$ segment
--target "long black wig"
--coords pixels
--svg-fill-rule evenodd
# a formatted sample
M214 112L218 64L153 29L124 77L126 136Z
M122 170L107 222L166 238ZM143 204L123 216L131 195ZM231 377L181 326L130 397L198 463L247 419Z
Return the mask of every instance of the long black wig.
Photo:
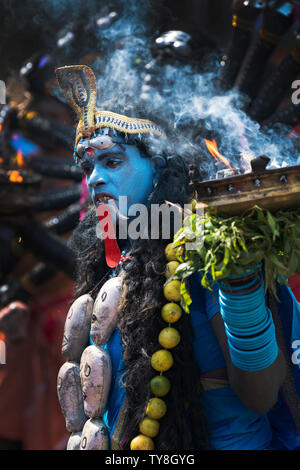
M140 434L139 424L145 416L145 409L151 396L150 379L158 373L151 366L151 355L161 347L158 342L159 331L167 325L161 318L161 308L166 302L163 293L164 275L166 260L164 252L166 245L173 240L172 232L168 240L161 238L157 240L137 239L130 257L123 265L125 272L122 306L120 310L119 328L122 340L123 356L126 368L122 381L126 390L127 404L123 433L126 444L125 448L129 448L131 439ZM155 441L156 450L203 449L207 445L207 431L199 394L200 371L193 355L193 334L188 314L183 314L176 326L181 336L181 342L172 351L174 365L165 374L171 382L171 390L164 398L167 405L167 412L160 422L160 429ZM98 220L93 207L74 232L72 239L72 246L77 255L78 261L77 287L75 293L76 298L88 292L95 298L110 272L105 262L103 242L96 237L95 227ZM192 191L189 181L187 166L181 157L177 156L168 160L167 166L161 171L158 181L149 198L149 204L161 204L167 201L183 206L191 201ZM120 240L120 248L126 248L126 241Z

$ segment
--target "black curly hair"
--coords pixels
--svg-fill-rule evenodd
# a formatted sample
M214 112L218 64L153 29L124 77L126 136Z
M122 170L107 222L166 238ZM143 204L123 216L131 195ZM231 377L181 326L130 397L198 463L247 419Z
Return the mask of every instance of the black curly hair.
M119 328L123 345L123 356L126 368L122 381L126 390L127 404L123 429L123 442L126 442L125 448L129 448L131 439L140 433L139 424L145 415L145 409L151 395L150 379L157 374L151 366L151 355L157 350L161 348L158 342L158 335L162 328L166 326L161 317L161 309L166 301L163 295L164 274L166 262L164 252L166 245L172 241L174 234L170 233L170 239L147 240L143 239L136 241L130 258L124 263L125 275L125 285L120 314ZM171 380L171 390L165 398L168 413L160 420L160 431L155 440L156 449L161 450L190 449L201 449L206 447L207 433L202 407L199 398L199 388L200 370L194 358L192 345L193 333L188 315L184 314L176 325L181 337L179 345L172 350L174 365L165 375ZM97 220L95 209L91 209L75 231L72 238L72 246L78 257L78 273L75 297L90 292L94 298L110 272L106 265L102 242L96 238L95 227ZM183 206L191 201L192 189L189 183L188 169L183 159L177 156L168 160L167 166L161 171L158 182L149 198L149 204L161 204L167 201ZM121 249L126 248L126 241L120 240Z

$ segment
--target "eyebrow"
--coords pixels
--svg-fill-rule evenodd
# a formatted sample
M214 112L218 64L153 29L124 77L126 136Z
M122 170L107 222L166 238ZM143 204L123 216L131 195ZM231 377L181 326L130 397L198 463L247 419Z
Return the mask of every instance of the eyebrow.
M125 157L125 152L123 152L120 148L120 151L114 152L109 151L104 153L100 155L95 155L94 158L96 158L100 160L102 160L108 157L114 157L122 155L122 156L124 155ZM81 159L82 161L86 159L90 158L85 152L82 158ZM99 149L93 149L96 151ZM91 148L93 148L92 146Z
M121 150L122 151L114 152L105 152L104 154L100 155L99 155L96 157L101 159L101 160L107 157L114 157L120 155L125 155L125 152Z

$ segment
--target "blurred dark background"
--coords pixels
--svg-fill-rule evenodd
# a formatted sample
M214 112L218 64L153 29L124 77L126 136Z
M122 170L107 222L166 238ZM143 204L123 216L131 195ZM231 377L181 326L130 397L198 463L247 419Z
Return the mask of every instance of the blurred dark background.
M41 50L53 46L58 31L62 29L65 25L80 18L83 23L88 22L99 13L99 9L109 3L111 9L124 10L126 16L126 7L122 1L115 1L107 2L96 0L79 0L75 1L67 0L62 1L50 0L43 1L37 0L0 0L0 54L1 58L0 71L0 78L5 79L8 73L19 68L21 64L37 51L37 47ZM178 0L157 0L152 2L153 6L153 17L147 19L152 21L152 27L153 33L159 33L172 29L179 29L187 32L197 40L206 37L206 41L210 40L212 44L225 48L230 38L231 32L231 0L189 0L185 2Z

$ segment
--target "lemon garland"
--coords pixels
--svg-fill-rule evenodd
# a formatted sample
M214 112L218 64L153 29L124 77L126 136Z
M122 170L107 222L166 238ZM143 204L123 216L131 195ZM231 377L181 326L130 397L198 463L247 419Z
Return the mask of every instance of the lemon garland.
M146 408L144 417L139 426L140 434L131 440L130 447L131 450L154 450L155 448L153 439L158 435L160 425L159 420L167 413L167 406L165 402L161 397L165 396L169 393L171 386L169 379L162 374L167 371L173 366L174 362L172 354L169 350L177 346L181 340L179 331L170 325L181 319L182 313L182 308L175 302L180 302L181 298L180 291L180 281L176 280L172 280L166 283L163 290L164 296L168 302L162 308L161 313L162 319L169 325L162 329L158 337L158 342L163 349L156 351L151 358L151 366L160 374L153 377L150 382L150 388L153 396L149 401ZM168 262L166 266L165 275L167 279L173 275L179 265L176 255L177 248L173 248L172 243L166 245L165 252L166 258Z

